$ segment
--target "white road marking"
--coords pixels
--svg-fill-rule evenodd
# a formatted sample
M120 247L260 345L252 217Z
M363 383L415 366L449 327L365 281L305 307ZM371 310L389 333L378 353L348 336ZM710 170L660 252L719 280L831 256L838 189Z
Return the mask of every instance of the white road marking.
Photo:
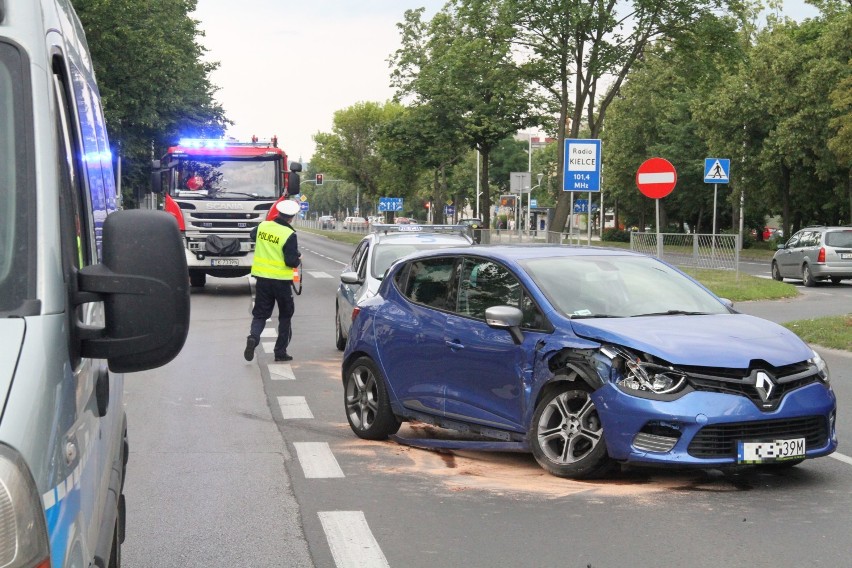
M277 330L273 328L266 328L261 332L260 337L263 338L273 338L273 339L277 338Z
M348 262L342 262L338 260L325 255L317 251L309 249L305 249L306 251L316 255L327 260L334 262L341 265L342 266L346 266Z
M848 465L852 465L852 457L847 456L843 454L837 453L839 452L835 452L829 455L832 457Z
M278 403L284 419L313 419L314 417L310 409L307 404L305 397L299 396L279 396Z
M276 363L269 363L268 365L271 380L295 380L295 376L289 363L278 362Z
M333 278L333 276L328 274L328 273L320 271L309 271L306 273L315 278Z
M333 511L331 512L318 512L324 530L337 568L389 568L389 564L381 550L367 523L363 511Z
M345 477L336 459L327 443L317 442L294 442L296 452L306 478L341 478Z
M274 348L274 341L268 341L266 342L262 341L261 340L260 345L264 353L269 353L273 352Z

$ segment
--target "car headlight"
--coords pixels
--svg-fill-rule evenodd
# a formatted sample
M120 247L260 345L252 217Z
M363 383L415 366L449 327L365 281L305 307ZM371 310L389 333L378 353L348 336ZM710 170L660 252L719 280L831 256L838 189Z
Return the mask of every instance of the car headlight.
M676 393L684 388L687 384L686 375L673 367L644 360L621 348L610 346L606 346L600 351L611 358L616 374L615 384L626 390L663 395Z
M44 512L33 478L24 461L19 454L7 446L0 444L0 566L13 568L34 567L46 567L50 565L48 538Z
M830 373L827 364L821 356L813 350L813 357L808 361L816 367L821 380L828 385L830 382Z

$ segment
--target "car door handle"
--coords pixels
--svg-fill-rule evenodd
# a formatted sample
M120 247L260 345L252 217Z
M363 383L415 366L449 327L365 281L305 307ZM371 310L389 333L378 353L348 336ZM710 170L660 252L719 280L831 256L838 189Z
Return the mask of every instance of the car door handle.
M451 348L454 351L464 349L464 345L457 340L446 340L445 342L447 346Z

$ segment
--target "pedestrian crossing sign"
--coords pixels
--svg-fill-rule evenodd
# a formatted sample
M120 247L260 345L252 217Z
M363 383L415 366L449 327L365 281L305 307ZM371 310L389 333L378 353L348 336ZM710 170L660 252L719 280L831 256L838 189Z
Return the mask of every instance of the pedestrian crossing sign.
M730 163L730 159L710 158L705 158L704 179L704 183L725 184L729 183Z

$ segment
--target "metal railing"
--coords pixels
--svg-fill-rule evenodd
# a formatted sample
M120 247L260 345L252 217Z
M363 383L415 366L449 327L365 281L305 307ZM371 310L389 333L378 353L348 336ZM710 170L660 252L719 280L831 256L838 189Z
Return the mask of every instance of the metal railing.
M716 269L725 269L738 271L740 244L738 234L660 234L660 240L656 233L631 232L631 250L654 256L675 265L695 268Z

